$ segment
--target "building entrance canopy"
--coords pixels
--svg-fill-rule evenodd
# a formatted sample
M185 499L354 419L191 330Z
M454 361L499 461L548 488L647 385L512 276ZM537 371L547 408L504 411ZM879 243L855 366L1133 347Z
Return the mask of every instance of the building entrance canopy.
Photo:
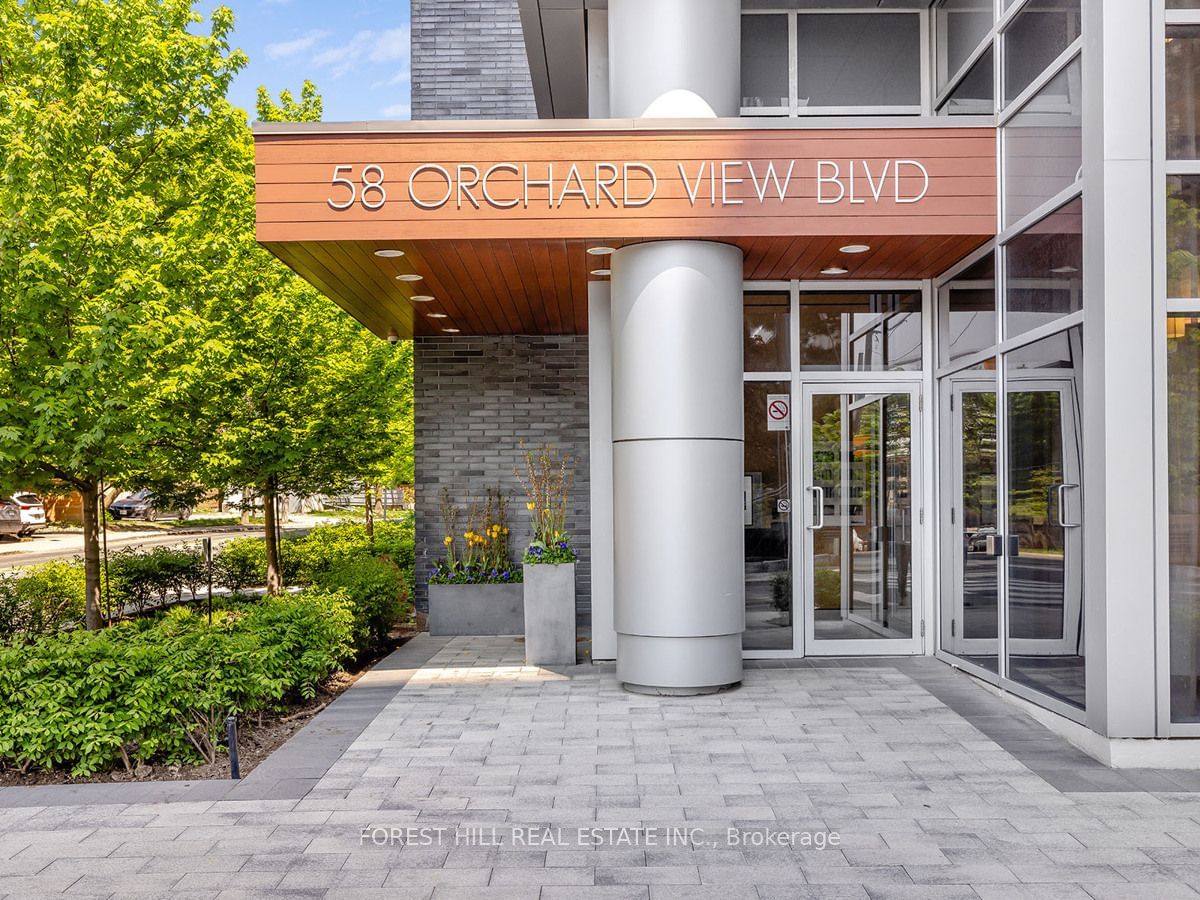
M995 132L983 127L748 128L741 122L674 127L638 119L545 126L544 123L473 123L469 131L444 123L388 123L384 125L257 125L257 238L272 252L379 335L436 333L449 323L466 334L586 332L586 282L604 262L586 249L662 239L706 239L736 244L744 251L746 280L817 278L829 266L840 266L852 280L932 278L996 233ZM847 244L866 244L870 249L850 257L838 251ZM404 256L378 256L380 250L401 250Z

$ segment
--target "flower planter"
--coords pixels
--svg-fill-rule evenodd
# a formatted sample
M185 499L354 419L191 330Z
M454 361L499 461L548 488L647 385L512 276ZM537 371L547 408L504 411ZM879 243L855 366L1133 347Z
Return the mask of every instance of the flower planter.
M505 584L429 584L429 611L427 623L430 635L504 635L524 633L523 591L520 583Z
M526 662L530 665L575 665L576 656L575 563L523 565Z

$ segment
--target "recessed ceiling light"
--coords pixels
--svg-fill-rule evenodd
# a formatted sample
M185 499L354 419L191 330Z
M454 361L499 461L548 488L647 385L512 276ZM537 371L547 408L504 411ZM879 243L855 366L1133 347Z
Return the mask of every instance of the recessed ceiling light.
M855 254L867 252L871 249L869 245L863 244L848 244L840 248L840 252L850 254Z
M428 313L426 317L433 319L443 319L447 318L447 314L437 313Z
M412 302L416 302L420 303L429 302L433 301L435 298L431 295L414 295L410 298Z
M611 275L611 269L607 268L602 268L600 269L592 270L590 274L594 276L602 277L606 277Z
M1054 274L1073 274L1079 271L1077 267L1069 265L1064 265L1052 268L1049 271Z
M382 249L374 251L375 256L383 258L397 258L405 256L404 251L396 249Z
M604 246L595 246L587 249L587 254L595 256L603 256L612 254L615 248Z
M461 329L455 328L443 328L442 331L446 333L459 333Z
M396 276L396 279L403 282L415 282L423 280L423 276L416 274L402 274Z
M820 274L830 276L844 275L848 273L848 270L844 268L835 266L831 266L821 270Z

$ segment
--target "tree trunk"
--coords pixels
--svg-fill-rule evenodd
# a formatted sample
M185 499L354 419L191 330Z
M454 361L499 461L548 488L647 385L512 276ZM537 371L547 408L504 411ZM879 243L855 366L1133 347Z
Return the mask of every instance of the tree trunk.
M373 544L374 538L374 493L372 487L368 485L364 489L365 525L366 534L369 542Z
M100 500L96 481L88 480L80 491L82 502L83 543L85 576L85 624L87 629L93 631L99 630L102 625L101 612L101 569L99 532L100 528Z
M279 555L279 545L277 531L275 501L276 493L273 479L269 479L263 486L261 495L263 502L267 557L267 592L271 595L276 595L282 592L283 585Z
M253 503L253 497L248 487L243 487L241 495L240 522L241 526L247 526L251 524L251 520Z

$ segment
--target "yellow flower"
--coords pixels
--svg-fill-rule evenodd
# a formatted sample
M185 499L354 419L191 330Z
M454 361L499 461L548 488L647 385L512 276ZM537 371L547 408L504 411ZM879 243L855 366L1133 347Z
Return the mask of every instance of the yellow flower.
M508 535L510 530L506 527L503 528L503 533L504 535Z
M527 503L527 508L529 511L533 511L535 509L535 505L532 501Z
M453 537L448 535L444 539L444 543L447 547L453 543Z

